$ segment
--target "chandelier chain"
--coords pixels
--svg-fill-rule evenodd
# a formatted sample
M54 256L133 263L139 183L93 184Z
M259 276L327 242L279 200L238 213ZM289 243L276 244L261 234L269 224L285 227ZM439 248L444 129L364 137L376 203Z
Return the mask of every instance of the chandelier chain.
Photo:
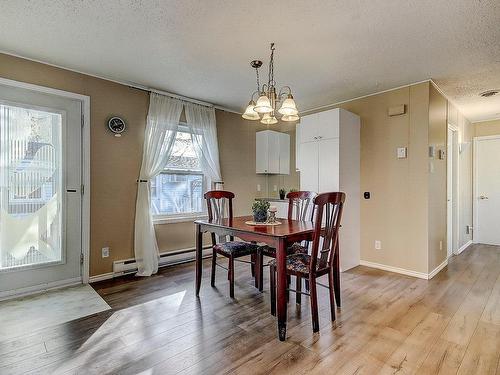
M257 92L261 93L260 92L260 80L258 67L256 67L255 70L256 70L256 74L257 88Z
M270 57L269 68L268 83L269 87L275 86L274 75L274 49L275 51L274 43L271 43L271 55Z

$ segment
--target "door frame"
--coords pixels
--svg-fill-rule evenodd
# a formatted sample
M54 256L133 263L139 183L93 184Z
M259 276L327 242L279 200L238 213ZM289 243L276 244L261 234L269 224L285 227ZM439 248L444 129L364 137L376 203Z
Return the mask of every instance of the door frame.
M477 194L478 190L477 185L478 181L477 170L477 162L478 164L477 156L477 152L478 142L481 141L487 140L500 139L500 135L492 135L488 136L477 136L473 138L473 203L472 201L473 207L473 228L472 243L478 243L475 233L476 233L475 229L478 223L478 215Z
M451 240L452 238L451 250L452 250L450 255L448 255L448 248L449 244L447 242L447 256L457 255L459 247L459 231L460 203L460 196L459 185L460 177L459 173L460 169L459 162L460 164L459 151L459 128L456 126L448 123L447 128L446 154L448 159L446 171L447 175L447 198L448 196L448 189L450 188L448 185L448 163L451 159L452 175L452 199L451 206L452 216L451 221L452 227ZM448 139L448 133L450 130L453 134L453 153L450 153L448 147L449 140ZM448 205L447 208L447 241L448 239L448 217Z
M50 94L81 101L82 105L82 180L83 187L82 202L82 218L81 216L82 236L81 253L83 257L81 273L82 283L86 285L89 281L90 247L90 96L80 94L28 83L19 81L12 80L0 77L0 84L17 88L20 88L42 93ZM57 287L64 286L58 283ZM42 288L45 290L48 288Z

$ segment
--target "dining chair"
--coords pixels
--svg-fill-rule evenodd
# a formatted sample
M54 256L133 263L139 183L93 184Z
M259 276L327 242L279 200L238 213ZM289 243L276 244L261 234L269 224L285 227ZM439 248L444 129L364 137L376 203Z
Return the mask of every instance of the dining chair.
M335 284L339 284L335 271L339 257L339 231L345 198L345 194L341 192L322 193L314 198L315 212L315 220L311 254L299 253L288 255L286 259L286 270L287 276L296 276L297 280L295 290L288 288L289 291L310 296L313 332L319 332L318 302L317 297L317 285L327 287L329 291L331 314L331 320L335 321L335 311L336 307L335 300ZM270 261L271 299L271 314L276 315L276 259ZM301 278L309 280L310 289L309 293L301 291ZM318 283L316 279L324 275L328 275L329 286Z
M229 241L226 241L227 236L223 236L217 239L215 234L211 232L212 248L211 287L215 287L215 281L216 265L228 271L228 278L230 286L230 297L234 299L234 261L238 261L251 264L252 277L255 276L255 267L257 256L258 245L242 241L235 241L233 236L229 236ZM209 191L203 195L207 202L208 221L220 221L227 218L230 224L233 218L233 207L232 202L235 196L233 192L217 190L218 191ZM217 254L224 256L229 260L227 268L217 262ZM251 255L251 262L238 258Z
M314 217L314 209L313 199L317 194L312 191L297 191L293 192L289 192L286 197L288 200L288 207L287 220L295 220L304 221L306 220L313 221ZM268 246L263 246L259 248L258 255L258 266L257 264L259 282L258 283L260 292L263 290L263 271L264 263L263 256L274 258L276 258L276 249ZM301 244L297 243L292 244L287 250L287 254L294 254L300 252L307 253L309 244L310 243L306 242ZM306 280L306 290L309 290L308 282ZM299 301L300 303L300 297L297 297Z

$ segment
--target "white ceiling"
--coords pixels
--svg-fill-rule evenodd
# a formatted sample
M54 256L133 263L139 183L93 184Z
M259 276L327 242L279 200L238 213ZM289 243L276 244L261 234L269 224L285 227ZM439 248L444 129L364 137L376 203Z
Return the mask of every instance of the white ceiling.
M0 0L0 50L76 70L116 80L131 82L199 99L241 112L255 86L254 73L249 66L249 61L257 57L267 63L269 42L276 42L275 76L278 83L291 85L300 109L305 110L427 79L432 78L471 121L500 117L500 96L480 100L476 94L488 89L500 88L500 1L496 0L361 0L327 1L255 0L251 1L195 0L170 1L164 0L90 0L82 1L60 0ZM267 66L262 75L267 76Z

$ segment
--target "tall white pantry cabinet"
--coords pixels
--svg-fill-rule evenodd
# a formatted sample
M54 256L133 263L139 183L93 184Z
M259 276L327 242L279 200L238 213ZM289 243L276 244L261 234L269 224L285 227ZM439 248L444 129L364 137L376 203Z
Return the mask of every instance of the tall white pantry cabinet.
M361 196L360 187L360 117L350 112L342 109L334 109L309 115L302 117L296 131L296 168L300 173L300 190L314 191L318 193L341 191L346 193L346 198L341 225L340 238L340 260L342 272L360 264L360 200Z

